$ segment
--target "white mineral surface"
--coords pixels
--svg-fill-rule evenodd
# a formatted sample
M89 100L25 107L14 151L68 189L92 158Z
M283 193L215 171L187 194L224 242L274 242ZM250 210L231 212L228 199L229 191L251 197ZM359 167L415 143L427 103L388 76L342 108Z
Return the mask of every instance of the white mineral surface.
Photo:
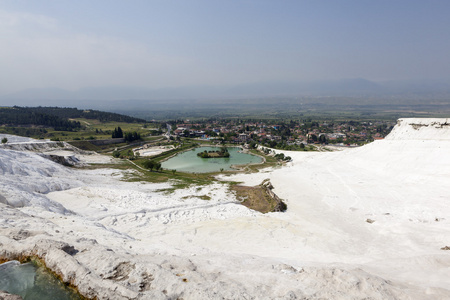
M240 181L253 187L269 177L274 187L274 192L287 203L288 209L285 213L262 214L243 207L224 184L216 183L205 186L192 186L167 193L173 182L156 184L124 181L129 172L112 169L87 170L64 167L43 157L23 145L36 142L8 136L8 145L0 146L0 254L4 257L23 255L38 255L44 259L48 267L76 286L87 297L102 299L430 299L450 299L450 251L440 249L450 245L450 119L400 119L392 132L386 139L360 147L337 152L285 152L294 160L284 166L251 174L221 175L220 180ZM60 155L76 157L81 163L112 163L110 158L66 148ZM38 149L45 153L61 151L49 145Z

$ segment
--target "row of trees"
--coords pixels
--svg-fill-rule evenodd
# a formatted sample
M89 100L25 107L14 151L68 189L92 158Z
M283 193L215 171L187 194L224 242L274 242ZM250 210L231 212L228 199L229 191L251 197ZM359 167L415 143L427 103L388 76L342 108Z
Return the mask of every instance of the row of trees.
M274 157L279 160L286 161L290 161L293 159L289 156L285 156L284 153L277 153L279 154L275 154Z
M141 134L135 131L133 132L128 132L124 133L122 129L120 127L116 127L118 128L115 128L112 134L112 138L124 138L126 142L130 142L141 139Z
M202 158L210 158L219 157L223 157L227 158L230 157L230 153L229 153L227 148L225 147L223 147L219 150L211 150L209 151L205 150L202 152L197 153L197 157L198 156Z
M318 136L315 134L309 134L308 136L307 134L308 139L308 143L317 142L321 143L322 144L328 144L328 141L325 134L319 134Z
M141 138L140 134L135 131L133 132L128 132L124 134L124 138L126 142L131 142L136 140L140 140Z

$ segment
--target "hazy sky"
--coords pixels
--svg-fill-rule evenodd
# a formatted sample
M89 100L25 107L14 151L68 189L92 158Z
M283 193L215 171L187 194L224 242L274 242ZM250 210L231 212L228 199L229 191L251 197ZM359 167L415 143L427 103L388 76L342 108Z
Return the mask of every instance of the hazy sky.
M376 0L284 1L184 0L180 1L162 0L157 1L71 0L0 0L0 95L28 88L41 88L54 87L73 90L84 87L107 86L138 86L152 88L198 85L228 85L265 81L335 79L360 77L375 81L405 79L450 79L450 1L416 0Z

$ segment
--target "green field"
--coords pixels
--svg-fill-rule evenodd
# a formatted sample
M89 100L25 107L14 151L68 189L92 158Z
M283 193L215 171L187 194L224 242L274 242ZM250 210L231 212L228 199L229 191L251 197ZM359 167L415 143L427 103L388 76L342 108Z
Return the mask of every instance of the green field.
M37 126L23 126L19 127L11 126L0 126L0 133L10 134L30 137L37 139L48 139L64 141L89 140L98 139L96 140L106 139L110 139L114 128L121 127L124 132L139 132L143 138L146 139L152 136L159 128L159 124L130 123L118 122L101 122L97 120L83 119L70 119L72 120L79 121L82 125L82 129L77 131L57 131L50 128L45 128Z

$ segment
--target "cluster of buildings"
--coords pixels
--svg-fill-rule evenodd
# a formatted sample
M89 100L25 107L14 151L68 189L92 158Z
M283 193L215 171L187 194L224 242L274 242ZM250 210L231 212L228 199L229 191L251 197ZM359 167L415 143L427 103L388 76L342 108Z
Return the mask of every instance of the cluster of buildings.
M186 137L216 141L224 141L228 143L236 143L240 144L252 142L273 147L277 147L316 143L325 144L331 143L335 144L348 145L363 144L377 139L381 139L389 133L395 123L390 121L375 121L371 122L365 121L358 122L354 121L326 121L317 122L309 120L301 121L278 122L276 123L272 120L253 122L242 120L224 119L222 120L214 120L190 122L188 120L174 124L172 134L175 137Z

